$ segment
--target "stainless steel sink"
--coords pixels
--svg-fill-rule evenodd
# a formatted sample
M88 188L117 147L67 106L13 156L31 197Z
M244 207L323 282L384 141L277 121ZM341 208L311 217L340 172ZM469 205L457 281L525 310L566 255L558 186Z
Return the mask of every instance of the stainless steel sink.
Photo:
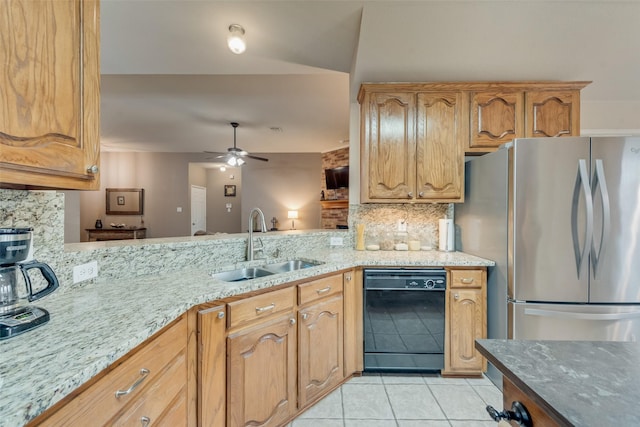
M323 263L310 261L295 259L293 260L271 264L267 264L262 266L264 269L274 273L275 274L288 272L308 268L316 266Z
M262 268L242 268L239 269L221 272L212 274L212 277L219 280L227 282L233 282L249 280L257 278L272 275L276 273Z

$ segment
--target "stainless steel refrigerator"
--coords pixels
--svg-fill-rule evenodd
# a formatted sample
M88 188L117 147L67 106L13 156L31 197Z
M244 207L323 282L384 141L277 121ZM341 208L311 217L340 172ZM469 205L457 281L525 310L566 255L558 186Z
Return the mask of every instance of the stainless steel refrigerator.
M458 250L495 260L496 265L488 271L488 338L637 341L640 337L640 137L574 137L566 138L517 139L495 152L466 161L465 203L454 207ZM493 380L497 370L488 372Z

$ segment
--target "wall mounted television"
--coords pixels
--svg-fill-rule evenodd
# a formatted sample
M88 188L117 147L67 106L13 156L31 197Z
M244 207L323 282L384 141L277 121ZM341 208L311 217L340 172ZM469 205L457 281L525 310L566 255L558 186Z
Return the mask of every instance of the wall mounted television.
M325 169L326 188L329 190L333 190L343 188L349 188L349 165L340 167Z

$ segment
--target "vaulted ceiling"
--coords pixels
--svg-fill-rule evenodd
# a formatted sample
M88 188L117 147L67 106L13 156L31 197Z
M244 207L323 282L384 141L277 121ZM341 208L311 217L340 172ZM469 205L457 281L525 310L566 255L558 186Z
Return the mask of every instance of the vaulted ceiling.
M237 145L252 152L320 152L343 147L349 136L350 106L362 81L556 80L593 80L583 92L583 121L588 127L640 129L640 47L640 1L483 1L353 1L307 0L281 1L101 0L101 129L103 150L164 151L182 152L225 151L233 142L232 121L239 122ZM229 24L238 23L246 29L247 51L241 55L232 54L225 45Z

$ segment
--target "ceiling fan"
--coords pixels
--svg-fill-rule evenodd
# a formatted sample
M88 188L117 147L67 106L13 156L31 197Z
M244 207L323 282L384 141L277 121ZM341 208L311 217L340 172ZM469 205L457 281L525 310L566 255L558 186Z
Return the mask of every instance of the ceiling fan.
M234 130L233 147L228 148L226 153L219 153L215 152L205 151L207 153L214 154L218 154L217 158L221 159L224 158L226 163L230 166L242 166L245 162L244 158L248 158L263 161L268 161L268 159L266 158L251 155L246 151L236 146L236 130L239 125L237 122L232 122L230 123Z

